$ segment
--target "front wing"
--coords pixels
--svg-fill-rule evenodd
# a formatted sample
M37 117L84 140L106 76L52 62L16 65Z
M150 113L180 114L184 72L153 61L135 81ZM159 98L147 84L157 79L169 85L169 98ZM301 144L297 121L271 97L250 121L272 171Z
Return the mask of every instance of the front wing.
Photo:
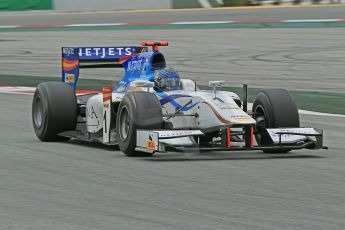
M271 139L270 140L267 145L246 144L246 142L238 143L231 143L231 135L228 131L228 136L223 134L220 140L214 142L212 145L202 146L199 141L199 138L205 134L200 130L137 130L137 145L136 150L139 151L154 153L155 152L165 152L167 149L172 150L186 151L190 150L207 151L239 151L262 150L270 150L274 151L285 150L314 149L319 149L323 148L327 150L327 146L323 146L323 131L319 129L309 128L276 128L272 129L266 129L267 138ZM254 134L252 133L249 139L254 139ZM243 139L248 139L248 137L243 137Z

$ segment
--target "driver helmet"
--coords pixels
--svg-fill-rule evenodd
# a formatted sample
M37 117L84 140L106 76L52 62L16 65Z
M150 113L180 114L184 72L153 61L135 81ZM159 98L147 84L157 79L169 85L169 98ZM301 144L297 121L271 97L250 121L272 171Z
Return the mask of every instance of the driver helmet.
M179 90L180 88L180 80L179 73L174 69L170 67L168 67L166 68L160 69L155 71L154 81L156 90L160 91L164 91Z

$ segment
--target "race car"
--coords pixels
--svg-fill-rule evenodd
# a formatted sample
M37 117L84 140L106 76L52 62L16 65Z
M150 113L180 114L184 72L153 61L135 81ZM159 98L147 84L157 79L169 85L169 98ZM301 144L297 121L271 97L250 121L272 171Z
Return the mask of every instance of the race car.
M172 68L167 67L165 58L159 47L169 45L166 41L155 42L141 42L141 46L111 47L62 47L62 82L45 82L38 85L34 94L32 106L32 118L35 134L41 141L67 141L72 138L92 142L98 142L108 145L118 145L120 150L127 156L152 156L155 152L176 151L243 151L259 150L270 153L283 153L299 149L323 149L323 133L321 129L305 127L300 127L298 108L286 89L274 89L264 90L258 94L253 104L251 111L248 112L247 85L243 86L243 98L232 92L218 90L225 82L221 80L209 82L210 90L200 90L193 80L180 78L179 73ZM92 93L84 95L76 95L76 88L79 72L83 68L124 68L125 73L121 81L114 87L104 87L102 93ZM153 51L148 51L151 46Z

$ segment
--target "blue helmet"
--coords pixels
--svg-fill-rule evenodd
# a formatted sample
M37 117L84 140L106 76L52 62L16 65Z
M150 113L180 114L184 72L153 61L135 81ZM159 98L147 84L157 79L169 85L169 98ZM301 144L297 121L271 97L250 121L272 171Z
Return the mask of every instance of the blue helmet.
M172 68L168 68L165 68L157 70L156 69L154 79L155 85L155 89L158 91L164 91L179 90L180 88L180 80L179 73L175 70Z

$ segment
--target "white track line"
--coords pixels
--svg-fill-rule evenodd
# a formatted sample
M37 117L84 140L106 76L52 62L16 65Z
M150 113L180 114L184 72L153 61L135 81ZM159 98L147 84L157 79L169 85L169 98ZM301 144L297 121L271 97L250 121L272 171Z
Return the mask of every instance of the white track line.
M97 24L68 24L63 26L66 27L80 27L95 26L121 26L127 24L125 23L99 23Z
M8 28L16 28L18 26L13 25L15 26L9 26L11 25L7 26L0 26L1 29Z
M218 21L191 21L169 22L138 22L116 23L102 23L68 24L48 24L26 25L4 25L0 26L0 29L21 28L28 28L32 29L39 28L46 28L67 27L92 27L115 26L134 26L132 25L140 26L144 26L167 25L195 25L218 24L235 24L242 23L240 24L273 23L315 23L319 22L320 23L325 22L323 23L332 22L338 22L340 23L345 22L345 19L308 19L304 20L267 20L269 21L261 20L240 20Z
M202 24L222 24L231 23L234 21L199 21L195 22L174 22L169 24L178 25L187 25Z
M343 20L341 19L305 19L301 20L282 20L281 22L295 23L306 22L338 22Z
M345 118L345 115L339 114L324 113L311 111L303 110L299 110L299 113L302 114L308 115L323 116L334 117L338 117Z
M337 117L345 118L345 115L341 114L337 114L325 113L310 111L304 110L300 110L299 108L299 114L309 115L320 116ZM252 103L248 103L248 109L252 110L251 109L253 105Z

